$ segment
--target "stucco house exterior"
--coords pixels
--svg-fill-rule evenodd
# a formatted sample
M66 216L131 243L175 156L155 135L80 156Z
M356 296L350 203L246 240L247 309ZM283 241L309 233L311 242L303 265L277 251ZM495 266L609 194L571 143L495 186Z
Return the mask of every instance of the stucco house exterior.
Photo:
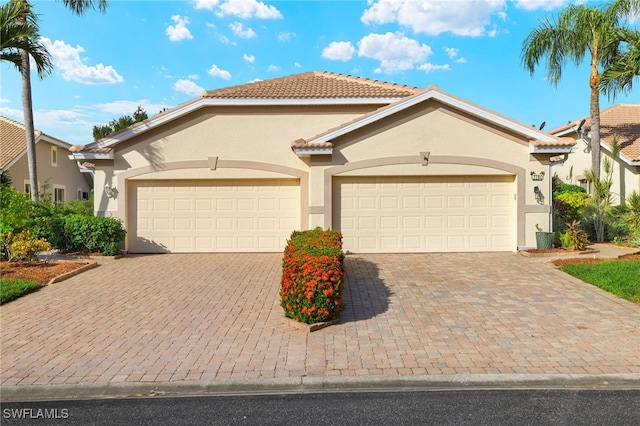
M36 130L36 158L40 191L50 193L54 202L64 202L76 199L88 199L92 185L91 174L81 172L76 161L68 158L68 151L72 145L63 141ZM30 192L29 174L26 147L25 129L23 124L7 118L0 116L0 172L7 172L11 178L13 187L22 192Z
M124 249L137 253L170 252L237 252L282 251L292 230L319 227L338 229L344 236L344 249L351 252L431 252L510 251L535 246L535 224L548 230L550 219L549 157L570 152L575 140L558 138L447 93L433 86L423 89L327 72L309 72L205 92L202 96L86 146L73 146L71 158L95 164L95 212L122 219L128 232Z
M617 104L601 111L601 158L608 157L611 161L611 144L615 135L621 148L619 156L613 162L613 182L612 191L614 195L614 203L621 203L633 190L640 191L640 104ZM564 182L582 186L590 192L589 186L586 180L584 171L591 168L591 122L590 117L586 116L551 131L551 134L561 137L569 137L575 140L576 144L566 160L553 167L554 172Z

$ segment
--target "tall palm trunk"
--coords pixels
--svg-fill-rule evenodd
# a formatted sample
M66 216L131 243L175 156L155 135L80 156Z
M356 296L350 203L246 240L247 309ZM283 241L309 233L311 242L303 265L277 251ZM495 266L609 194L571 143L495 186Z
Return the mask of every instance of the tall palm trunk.
M590 96L590 114L591 124L590 128L591 152L591 157L592 167L596 181L600 180L600 161L601 157L600 134L600 115L599 98L600 92L599 88L600 80L600 74L598 68L599 58L597 44L592 48L591 71L589 83L591 91Z
M22 60L21 72L22 80L22 99L25 131L28 166L30 185L30 197L35 203L38 199L39 190L38 186L35 132L33 116L32 97L30 74L30 61L29 54L23 50L20 52Z
M30 185L30 197L32 201L37 202L39 192L37 174L37 163L35 141L35 133L32 104L32 95L30 75L30 56L28 52L20 49L21 61L22 99L24 120L26 143L28 165ZM27 0L12 0L20 3L22 10L30 10L31 7ZM27 20L27 15L25 14L20 17L21 24L25 24Z

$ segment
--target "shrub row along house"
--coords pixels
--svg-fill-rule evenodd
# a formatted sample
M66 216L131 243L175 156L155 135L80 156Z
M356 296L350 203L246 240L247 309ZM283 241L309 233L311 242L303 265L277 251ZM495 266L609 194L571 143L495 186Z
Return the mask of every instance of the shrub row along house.
M319 227L336 229L344 234L344 250L354 252L427 252L510 251L535 245L536 224L548 229L550 222L551 183L550 158L570 153L576 140L554 136L452 95L432 86L422 89L327 72L311 72L215 90L94 143L72 147L72 158L95 164L95 211L122 219L127 230L125 249L136 253L171 252L234 252L282 251L292 230Z

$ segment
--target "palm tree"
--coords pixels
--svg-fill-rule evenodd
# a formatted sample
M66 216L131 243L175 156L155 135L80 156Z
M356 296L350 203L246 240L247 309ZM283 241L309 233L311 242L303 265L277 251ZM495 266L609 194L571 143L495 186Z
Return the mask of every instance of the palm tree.
M523 43L522 56L523 65L533 75L538 64L542 59L546 59L547 77L550 83L556 88L562 76L562 69L568 62L572 62L577 66L582 62L586 54L590 54L590 67L589 86L591 90L590 101L592 168L597 181L600 176L600 117L599 98L601 73L599 68L608 66L619 53L620 43L612 42L611 35L621 29L620 21L640 11L640 0L614 0L609 3L596 5L576 4L568 6L560 12L556 22L550 22L547 18L531 31Z
M600 90L614 99L617 92L630 92L632 89L632 83L635 78L640 76L640 32L626 28L623 28L612 35L612 43L622 43L625 48L618 53L603 72L601 77Z
M19 68L21 73L22 81L22 98L28 162L30 179L31 198L34 202L38 200L38 193L37 164L35 152L35 130L33 122L33 116L32 95L30 75L30 53L24 49L20 49L21 64ZM106 12L106 0L61 0L63 4L69 8L74 13L82 16L87 9L94 9L97 4L101 12ZM26 23L28 19L27 14L35 16L32 11L32 7L28 0L12 0L8 3L14 5L19 9L24 11L24 15L19 19L22 23ZM43 76L38 69L38 73L41 79ZM33 23L37 24L34 18Z
M52 71L51 58L45 47L39 41L40 36L37 21L37 17L33 12L29 4L25 2L11 1L0 7L0 32L1 48L0 59L14 64L21 73L24 81L25 75L29 77L30 57L34 59L39 77L42 78ZM31 112L30 79L27 86L23 85L23 91L22 95L25 120L27 155L29 167L31 194L32 200L37 201L37 170L35 166L35 140L32 114L27 115L27 106ZM29 96L26 95L25 89L29 89Z

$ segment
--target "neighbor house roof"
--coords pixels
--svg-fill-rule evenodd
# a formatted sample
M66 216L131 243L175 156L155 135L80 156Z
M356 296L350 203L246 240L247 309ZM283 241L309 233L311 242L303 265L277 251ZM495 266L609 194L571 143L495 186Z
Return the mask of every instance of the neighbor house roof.
M610 149L614 136L617 137L621 149L620 153L623 158L632 163L640 162L640 104L617 104L600 111L600 127L601 145L608 149ZM552 131L551 133L561 135L569 134L577 132L581 122L584 120L581 130L589 133L591 126L590 116L586 116L571 122Z
M228 87L205 92L204 97L211 98L244 99L311 99L344 98L396 98L409 96L421 92L422 89L410 86L384 82L376 80L335 73L314 71L263 81L258 81L236 86Z
M262 81L258 81L204 92L202 96L191 100L129 127L98 141L82 146L74 146L74 157L78 159L87 159L94 155L106 156L106 151L99 150L110 148L117 144L134 136L183 116L198 109L209 106L260 106L295 105L387 105L405 97L414 95L424 90L416 87L385 82L336 73L313 71Z
M292 142L292 148L299 154L313 154L315 149L318 154L327 153L332 146L331 141L336 138L358 129L422 102L432 99L453 107L459 110L524 136L530 141L530 152L535 153L549 153L566 151L576 143L572 138L559 138L507 117L449 94L432 85L425 89L411 96L402 99L319 134L306 139L298 139Z
M0 115L0 170L5 171L24 155L26 154L26 139L25 128L23 124ZM50 143L68 149L71 145L58 139L52 137L38 130L35 130L35 138L37 143L41 140L45 140Z

